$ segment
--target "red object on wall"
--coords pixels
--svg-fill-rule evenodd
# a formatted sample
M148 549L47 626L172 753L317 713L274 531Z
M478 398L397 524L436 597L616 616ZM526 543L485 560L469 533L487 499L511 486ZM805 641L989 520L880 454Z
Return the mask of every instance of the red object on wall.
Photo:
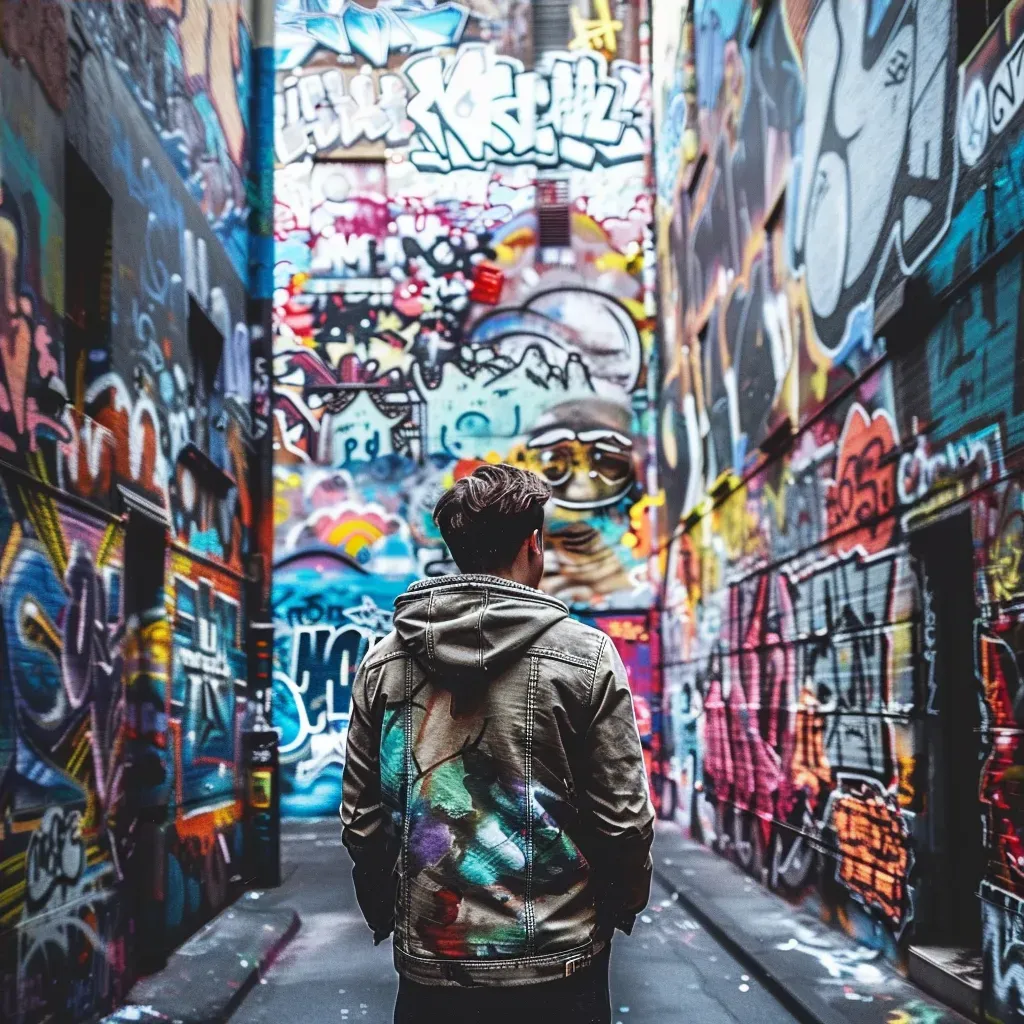
M475 302L492 305L499 301L505 280L504 273L498 268L489 264L480 264L475 268L473 288L470 293L470 299Z

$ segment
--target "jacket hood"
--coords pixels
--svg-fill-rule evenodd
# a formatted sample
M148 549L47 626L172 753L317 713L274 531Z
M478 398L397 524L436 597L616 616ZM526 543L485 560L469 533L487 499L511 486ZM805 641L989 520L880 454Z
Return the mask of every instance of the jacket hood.
M402 646L413 655L426 672L442 681L465 682L471 677L484 678L526 651L545 631L568 616L568 608L561 602L524 585L485 575L462 575L419 581L395 601L394 627Z

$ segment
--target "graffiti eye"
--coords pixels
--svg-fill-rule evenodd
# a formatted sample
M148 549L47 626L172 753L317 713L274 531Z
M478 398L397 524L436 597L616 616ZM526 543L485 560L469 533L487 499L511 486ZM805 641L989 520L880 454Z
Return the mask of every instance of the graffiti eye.
M591 467L607 484L620 484L629 480L632 475L632 462L628 456L598 449L591 454Z
M558 449L544 450L540 455L541 469L542 474L549 484L556 486L563 484L570 478L573 469L571 453Z

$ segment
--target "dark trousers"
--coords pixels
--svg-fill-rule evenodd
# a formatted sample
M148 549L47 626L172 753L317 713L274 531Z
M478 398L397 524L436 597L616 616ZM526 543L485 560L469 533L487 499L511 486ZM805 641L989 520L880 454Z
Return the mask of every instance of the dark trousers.
M524 986L466 988L450 986L427 986L401 978L394 1019L395 1024L527 1024L611 1024L611 1011L608 978L610 949L606 948L589 966L564 979Z

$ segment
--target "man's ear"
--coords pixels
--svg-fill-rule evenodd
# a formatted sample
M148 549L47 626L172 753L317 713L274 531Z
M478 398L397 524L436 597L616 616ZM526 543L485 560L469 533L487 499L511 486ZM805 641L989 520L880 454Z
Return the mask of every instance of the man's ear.
M543 554L543 539L542 530L538 529L531 534L529 541L531 550L539 554Z

